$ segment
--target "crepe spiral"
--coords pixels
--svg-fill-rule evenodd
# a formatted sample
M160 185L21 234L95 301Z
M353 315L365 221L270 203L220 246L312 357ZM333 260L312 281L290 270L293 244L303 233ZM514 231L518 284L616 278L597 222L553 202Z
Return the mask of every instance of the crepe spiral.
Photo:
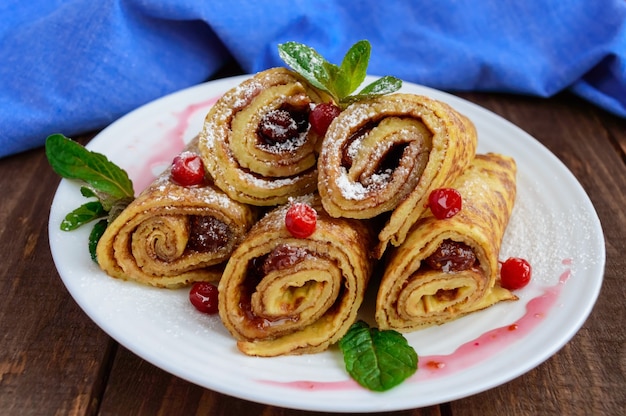
M376 256L381 257L389 242L397 246L404 240L408 231L425 209L428 196L432 190L452 182L464 169L474 157L477 144L476 130L472 122L447 104L421 95L402 93L396 93L368 100L359 101L347 107L331 124L324 139L318 163L319 172L318 187L324 208L331 216L364 219L389 213L384 226L379 233L379 243L376 249Z
M318 200L305 196L318 213L317 227L309 238L294 238L284 225L288 204L276 208L254 225L243 242L231 256L219 285L219 314L225 326L236 339L238 348L247 355L270 356L319 352L338 341L355 321L374 264L368 253L372 240L369 230L360 221L332 218L324 212Z
M221 276L225 262L255 221L256 213L253 208L232 200L224 193L209 182L202 186L189 187L178 185L170 179L170 168L168 168L108 225L97 246L97 261L102 270L111 276L153 286L169 288L181 287L197 281L217 281ZM189 149L196 151L197 138L190 145Z
M376 322L381 329L393 329L405 332L447 322L502 301L516 299L515 295L500 286L498 257L504 233L513 208L516 192L516 165L512 158L497 154L476 155L475 160L452 185L463 196L463 209L453 217L443 220L437 219L427 210L418 221L403 244L390 250L389 257L378 291L376 305Z
M309 126L308 115L312 105L330 100L325 94L312 87L296 73L284 68L273 68L258 73L225 93L208 112L200 136L200 149L205 164L216 185L233 199L250 205L269 206L285 203L289 197L308 194L317 188L317 158L322 138Z

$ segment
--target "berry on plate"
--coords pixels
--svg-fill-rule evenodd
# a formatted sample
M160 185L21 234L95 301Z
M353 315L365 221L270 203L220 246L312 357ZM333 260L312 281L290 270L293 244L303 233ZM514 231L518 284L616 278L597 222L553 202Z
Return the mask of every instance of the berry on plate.
M516 290L525 287L530 281L532 270L531 266L527 260L515 257L509 258L501 264L501 269L500 273L501 277L501 286L506 289L511 290Z
M218 312L218 289L214 284L207 282L197 282L192 285L189 294L190 301L195 308L201 312L208 314L214 314Z

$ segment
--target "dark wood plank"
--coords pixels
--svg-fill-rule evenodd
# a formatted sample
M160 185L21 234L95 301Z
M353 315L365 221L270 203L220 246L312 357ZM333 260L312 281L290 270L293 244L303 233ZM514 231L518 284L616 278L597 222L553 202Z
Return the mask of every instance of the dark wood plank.
M0 270L0 292L2 296L0 307L0 414L88 414L97 407L111 344L109 337L93 324L70 297L55 269L49 249L47 228L49 208L59 179L48 166L43 150L41 149L0 160L0 194L3 198L0 213L0 248L3 266Z
M626 123L625 119L608 115L605 113L600 112L601 123L606 127L608 136L616 151L621 157L624 164L626 164Z

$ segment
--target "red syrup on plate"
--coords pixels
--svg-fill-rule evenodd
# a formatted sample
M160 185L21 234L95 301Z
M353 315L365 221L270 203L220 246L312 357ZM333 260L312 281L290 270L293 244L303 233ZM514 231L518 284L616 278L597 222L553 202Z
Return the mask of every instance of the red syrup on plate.
M480 363L527 335L533 330L548 316L549 312L556 304L564 285L571 275L571 269L567 268L560 276L558 283L553 286L546 287L541 294L529 300L526 306L526 312L519 320L501 327L488 331L476 338L459 346L454 352L444 355L419 356L418 371L407 382L417 382L450 375ZM320 391L325 390L349 390L361 387L353 379L331 382L302 380L287 382L282 382L267 380L256 380L262 383L302 390ZM561 264L568 266L572 264L572 259L564 259Z
M164 169L171 164L174 157L182 151L185 146L185 134L190 125L190 121L193 115L200 111L207 112L220 97L213 97L209 99L201 102L190 104L181 111L172 113L177 121L173 127L163 133L162 137L155 140L158 145L151 148L152 152L141 166L128 168L128 173L133 179L134 188L136 193L140 192L151 184L156 177L155 170L161 167Z

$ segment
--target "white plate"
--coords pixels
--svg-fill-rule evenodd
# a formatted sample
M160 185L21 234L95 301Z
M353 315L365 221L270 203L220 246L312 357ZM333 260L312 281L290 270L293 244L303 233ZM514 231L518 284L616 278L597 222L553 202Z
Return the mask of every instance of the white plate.
M378 412L421 407L450 401L481 392L504 383L532 369L557 352L580 328L590 313L601 287L605 261L604 239L598 217L589 199L576 179L558 159L532 137L502 118L476 105L440 91L405 83L403 91L427 95L446 102L472 119L479 132L479 152L493 151L513 156L518 164L518 198L499 258L518 256L530 260L534 271L532 283L519 292L519 302L501 304L442 326L406 334L420 357L420 368L413 378L386 393L372 393L353 383L345 372L341 355L337 348L313 355L266 358L248 357L238 352L232 339L216 316L207 316L195 311L186 298L188 291L155 289L107 277L90 259L87 247L89 227L70 232L60 231L59 225L64 215L84 202L77 184L64 180L60 184L51 207L49 229L51 249L56 266L65 285L80 307L105 331L126 348L162 369L206 388L252 401L285 407L317 411L348 412ZM183 146L200 131L207 110L223 92L241 82L246 77L234 77L193 87L155 101L125 116L104 130L88 144L88 148L103 153L128 171L138 191L149 184Z

